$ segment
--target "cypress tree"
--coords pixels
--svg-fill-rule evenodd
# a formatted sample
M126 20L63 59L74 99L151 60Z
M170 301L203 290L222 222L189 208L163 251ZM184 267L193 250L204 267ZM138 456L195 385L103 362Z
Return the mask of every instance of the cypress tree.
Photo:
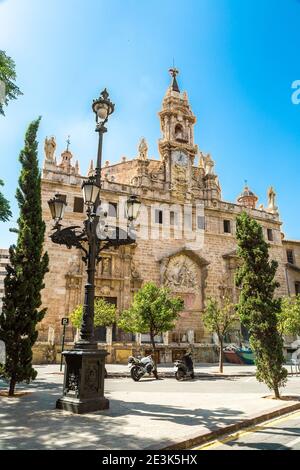
M44 276L48 269L48 254L43 252L43 246L45 230L45 224L42 219L41 192L41 178L38 163L38 143L36 139L40 121L40 118L30 124L26 133L24 149L20 153L21 172L16 196L20 210L17 231L17 244L10 247L10 266L7 266L7 275L4 282L5 294L3 301L3 309L0 315L0 339L4 341L6 346L6 362L3 368L4 374L10 382L9 389L9 396L14 395L15 387L17 383L24 381L28 383L36 378L36 372L32 366L32 348L38 336L36 325L41 321L45 314L45 309L40 310L41 302L41 291L44 286Z
M237 219L237 230L238 254L242 261L242 265L238 270L236 276L236 285L241 288L241 293L238 308L242 323L249 329L251 347L255 352L257 371L257 379L267 385L269 389L273 390L276 398L280 398L279 388L284 386L286 382L287 372L283 366L284 362L283 349L283 341L278 331L278 321L277 317L281 307L281 300L274 297L275 291L279 284L274 278L279 264L269 258L269 245L264 239L262 227L244 211Z

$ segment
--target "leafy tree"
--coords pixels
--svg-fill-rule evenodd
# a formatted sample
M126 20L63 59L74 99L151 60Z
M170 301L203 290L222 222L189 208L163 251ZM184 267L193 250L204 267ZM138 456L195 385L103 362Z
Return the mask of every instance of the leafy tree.
M281 309L278 315L278 324L279 332L283 335L300 335L300 295L289 297L284 297L281 302Z
M18 222L18 235L17 244L10 247L10 264L7 268L7 275L4 282L5 290L2 313L0 315L0 340L4 340L6 347L6 363L3 368L5 376L10 381L9 388L9 397L14 394L16 384L20 382L34 380L37 374L32 365L32 347L37 339L38 333L35 328L45 315L46 309L40 310L41 302L41 291L44 287L44 276L48 269L48 254L43 252L45 225L42 219L41 192L41 179L38 164L37 143L36 139L40 118L30 124L26 133L24 149L21 151L19 159L22 167L16 196L20 211Z
M219 369L220 373L223 373L223 369L224 355L223 350L224 338L225 336L239 320L239 316L236 310L236 306L230 301L230 299L226 296L222 298L220 304L216 299L208 298L207 305L202 316L204 324L208 331L212 333L216 333L218 337L220 350L219 353Z
M16 78L15 65L14 61L8 56L6 54L4 51L0 50L0 114L4 115L3 105L8 105L9 100L16 99L19 95L23 94L15 83ZM4 95L3 97L1 96L2 92Z
M102 326L107 327L112 325L117 322L117 313L116 306L107 302L103 299L100 298L95 300L94 309L94 325L97 327ZM82 321L83 309L82 305L78 305L70 315L70 319L73 326L79 329L81 326Z
M12 214L10 210L10 205L9 203L0 191L0 221L2 222L7 222L12 215ZM4 186L4 184L2 180L0 180L0 186Z
M238 308L242 323L249 329L251 347L255 351L257 370L257 378L260 382L264 382L274 393L276 398L280 398L279 388L286 384L287 371L284 367L283 342L278 330L278 323L277 316L280 311L281 300L274 297L275 291L279 285L274 279L278 265L276 261L269 259L269 246L264 239L262 227L244 211L237 219L237 231L238 253L242 263L236 274L236 280L237 286L241 287L241 293Z
M147 282L135 295L131 308L122 312L118 324L120 328L127 332L136 333L149 334L153 350L155 352L155 336L173 329L177 318L184 305L183 301L178 297L173 297L168 289L163 287L158 287L154 282Z

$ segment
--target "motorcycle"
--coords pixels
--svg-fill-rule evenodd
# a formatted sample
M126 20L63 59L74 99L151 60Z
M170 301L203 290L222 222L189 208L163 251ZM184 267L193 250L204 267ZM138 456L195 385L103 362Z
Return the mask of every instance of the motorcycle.
M128 366L130 370L131 378L136 382L140 380L147 372L150 376L152 372L156 378L157 376L156 366L151 355L145 357L141 358L136 358L132 356L129 357L128 362Z
M181 381L182 381L189 378L192 379L196 378L195 377L194 370L193 368L188 368L184 361L183 360L179 360L174 363L175 376L176 380Z

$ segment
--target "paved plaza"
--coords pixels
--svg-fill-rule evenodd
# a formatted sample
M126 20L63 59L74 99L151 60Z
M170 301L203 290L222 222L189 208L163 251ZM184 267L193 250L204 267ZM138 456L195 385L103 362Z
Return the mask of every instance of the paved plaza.
M258 384L254 376L248 375L240 377L232 376L222 378L215 375L198 378L194 381L179 382L168 377L158 381L148 377L135 384L130 378L112 378L105 381L106 396L110 401L110 410L79 416L55 410L55 401L61 396L63 375L59 371L59 366L37 366L38 376L34 383L17 388L31 392L21 398L0 398L0 449L142 449L149 448L156 449L170 444L170 440L181 441L186 439L191 435L201 434L236 423L259 414L264 414L295 402L292 401L277 401L263 397L271 394L263 384ZM300 395L300 376L289 377L288 385L284 391L284 395ZM113 366L108 366L109 373ZM4 383L0 382L2 389Z

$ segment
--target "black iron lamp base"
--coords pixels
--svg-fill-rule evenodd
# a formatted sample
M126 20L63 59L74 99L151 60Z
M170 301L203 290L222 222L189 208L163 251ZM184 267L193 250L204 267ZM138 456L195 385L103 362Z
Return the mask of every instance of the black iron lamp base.
M89 349L76 349L68 351L64 351L63 354L66 363L65 367L63 395L56 403L56 408L62 410L71 412L77 414L81 414L104 410L109 408L109 401L104 396L105 357L109 354L105 350Z
M104 397L100 399L88 399L82 400L74 398L63 397L56 401L56 408L60 410L71 412L75 414L82 414L89 413L109 409L109 400Z

